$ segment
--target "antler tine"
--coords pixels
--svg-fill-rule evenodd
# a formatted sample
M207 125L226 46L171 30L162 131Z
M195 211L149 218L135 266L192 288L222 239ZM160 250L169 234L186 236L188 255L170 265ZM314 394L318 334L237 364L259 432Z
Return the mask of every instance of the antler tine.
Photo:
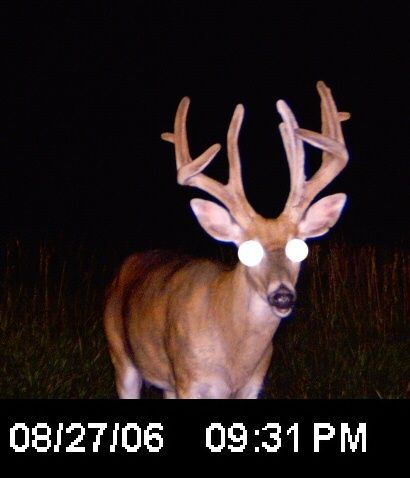
M228 184L232 185L232 188L239 193L244 193L241 175L241 168L238 144L238 138L244 115L244 105L238 104L235 109L231 120L227 135L227 150L229 165L229 179Z
M240 157L238 143L238 139L244 116L244 108L242 104L238 104L235 109L230 123L227 135L227 152L229 164L229 178L227 186L232 192L235 199L235 204L234 209L238 209L239 214L244 215L249 218L253 217L255 213L253 209L250 205L245 195L242 179Z
M178 105L174 126L174 133L162 133L161 138L174 144L175 148L177 171L177 180L180 185L187 185L201 189L218 199L231 213L240 224L245 224L254 213L245 196L242 183L240 160L237 141L244 114L243 105L238 105L235 110L230 124L227 137L229 168L229 179L228 184L224 185L202 173L203 169L209 164L221 148L220 144L215 144L211 146L197 158L192 159L190 155L187 136L186 122L190 100L185 96Z
M177 172L177 180L180 185L189 185L189 180L195 175L201 172L214 158L221 148L221 144L215 144L211 146L197 158L193 160L190 155L188 141L187 137L186 122L190 101L189 97L184 97L179 104L175 118L174 129L174 133L163 133L160 137L164 140L175 144L175 149Z
M277 101L277 108L282 117L283 121L279 127L285 150L289 167L290 175L290 192L283 212L293 220L297 221L297 208L302 199L303 193L303 187L305 182L304 161L304 154L303 141L295 135L295 131L298 127L295 117L288 105L282 100Z

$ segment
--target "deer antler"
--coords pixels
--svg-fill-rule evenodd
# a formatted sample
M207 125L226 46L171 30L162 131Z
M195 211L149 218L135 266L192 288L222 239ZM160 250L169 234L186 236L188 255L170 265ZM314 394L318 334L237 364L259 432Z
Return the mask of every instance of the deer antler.
M238 223L244 226L256 214L248 202L245 195L241 177L241 169L238 145L238 137L244 114L244 109L241 103L237 105L232 117L227 136L227 152L229 164L229 179L227 184L225 185L201 173L221 149L220 144L214 144L195 159L190 156L187 135L186 122L190 99L184 96L179 105L176 113L173 133L163 133L160 138L174 144L175 148L177 172L177 180L180 185L187 185L196 187L208 193L216 198L227 208Z
M277 101L277 108L282 117L283 121L279 126L285 149L290 172L290 192L283 212L293 223L298 223L316 195L333 180L347 164L348 158L340 123L350 117L350 113L338 112L330 90L323 81L318 81L317 87L321 100L322 132L318 133L300 128L291 110L283 100ZM174 144L175 148L177 172L177 180L180 185L187 185L201 189L218 199L229 211L240 225L245 226L256 214L246 199L241 177L241 167L238 146L238 137L244 114L244 108L240 103L235 108L227 134L227 152L229 164L229 180L225 185L201 173L221 149L220 143L211 146L195 159L191 158L187 137L186 122L190 100L184 96L179 105L176 113L173 133L162 133L162 139ZM303 141L323 150L321 166L311 179L306 180L304 169L305 159Z
M292 112L283 100L277 102L277 108L284 122L280 124L280 130L284 144L290 171L291 184L289 196L282 214L289 216L292 221L296 223L301 219L304 213L318 193L323 189L338 175L348 162L348 153L346 148L340 122L349 119L350 114L345 112L338 112L330 90L323 81L318 81L317 87L321 100L322 134L299 128ZM304 171L304 153L302 140L324 151L320 168L307 182Z

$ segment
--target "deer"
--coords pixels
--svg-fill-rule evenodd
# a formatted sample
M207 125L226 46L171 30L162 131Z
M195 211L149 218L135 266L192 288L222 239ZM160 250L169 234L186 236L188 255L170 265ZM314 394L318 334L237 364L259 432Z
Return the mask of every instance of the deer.
M228 398L247 399L258 398L272 358L274 336L282 319L292 312L296 299L295 289L301 263L288 258L284 250L289 241L296 239L303 241L324 235L338 220L346 201L346 194L338 193L326 196L312 204L317 195L341 172L348 162L348 155L340 123L349 118L349 113L337 111L331 91L323 81L318 81L317 88L321 102L321 133L300 128L290 107L282 99L275 103L282 120L279 126L290 173L290 192L282 213L274 219L263 217L254 211L246 198L242 181L238 136L244 116L244 106L236 105L227 134L227 154L229 166L229 179L225 185L202 172L221 149L221 144L214 144L194 159L190 155L186 123L190 99L185 96L180 102L176 113L173 132L162 133L162 139L174 145L177 171L177 182L181 185L198 188L219 202L196 198L190 201L191 208L201 227L215 240L235 244L238 248L247 241L257 241L263 253L258 265L248 266L239 261L231 266L204 258L193 258L163 251L138 252L126 259L108 287L103 318L112 363L114 367L117 392L120 398L140 398L143 383L159 388L166 398ZM305 161L304 142L322 151L321 165L308 181L305 176L304 165Z

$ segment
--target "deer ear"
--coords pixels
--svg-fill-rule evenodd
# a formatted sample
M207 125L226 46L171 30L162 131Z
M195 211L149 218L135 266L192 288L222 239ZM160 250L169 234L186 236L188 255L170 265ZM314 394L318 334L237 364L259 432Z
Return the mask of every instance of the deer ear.
M193 211L203 229L216 240L227 242L233 242L237 245L241 242L242 230L238 224L227 210L217 204L210 201L199 199L193 199L190 203Z
M307 211L298 228L298 236L303 239L321 236L327 232L338 220L347 198L346 194L340 193L328 196L327 196L314 203Z

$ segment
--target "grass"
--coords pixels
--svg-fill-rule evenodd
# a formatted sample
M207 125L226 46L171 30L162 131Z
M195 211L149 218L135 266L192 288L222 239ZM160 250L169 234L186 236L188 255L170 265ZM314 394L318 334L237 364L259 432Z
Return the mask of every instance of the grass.
M274 340L274 357L266 378L264 398L410 398L410 253L402 248L387 250L373 246L351 247L345 243L326 240L312 245L309 258L304 264L298 287L298 306L292 317L282 324ZM9 241L2 245L0 272L0 398L115 398L114 378L101 323L103 290L121 257L107 249L97 250L87 246L49 245L32 246L18 241ZM156 398L158 394L149 391L146 396Z
M80 248L69 247L62 250L55 247L42 245L38 248L26 247L17 241L6 245L4 249L0 306L0 398L100 398L115 397L111 366L101 323L101 318L104 286L110 276L109 266L96 252Z
M281 327L277 345L267 379L267 396L275 398L410 398L410 339L408 331L410 326L410 253L398 249L387 252L372 246L353 248L341 243L313 247L308 262L304 268L299 305L294 320Z

